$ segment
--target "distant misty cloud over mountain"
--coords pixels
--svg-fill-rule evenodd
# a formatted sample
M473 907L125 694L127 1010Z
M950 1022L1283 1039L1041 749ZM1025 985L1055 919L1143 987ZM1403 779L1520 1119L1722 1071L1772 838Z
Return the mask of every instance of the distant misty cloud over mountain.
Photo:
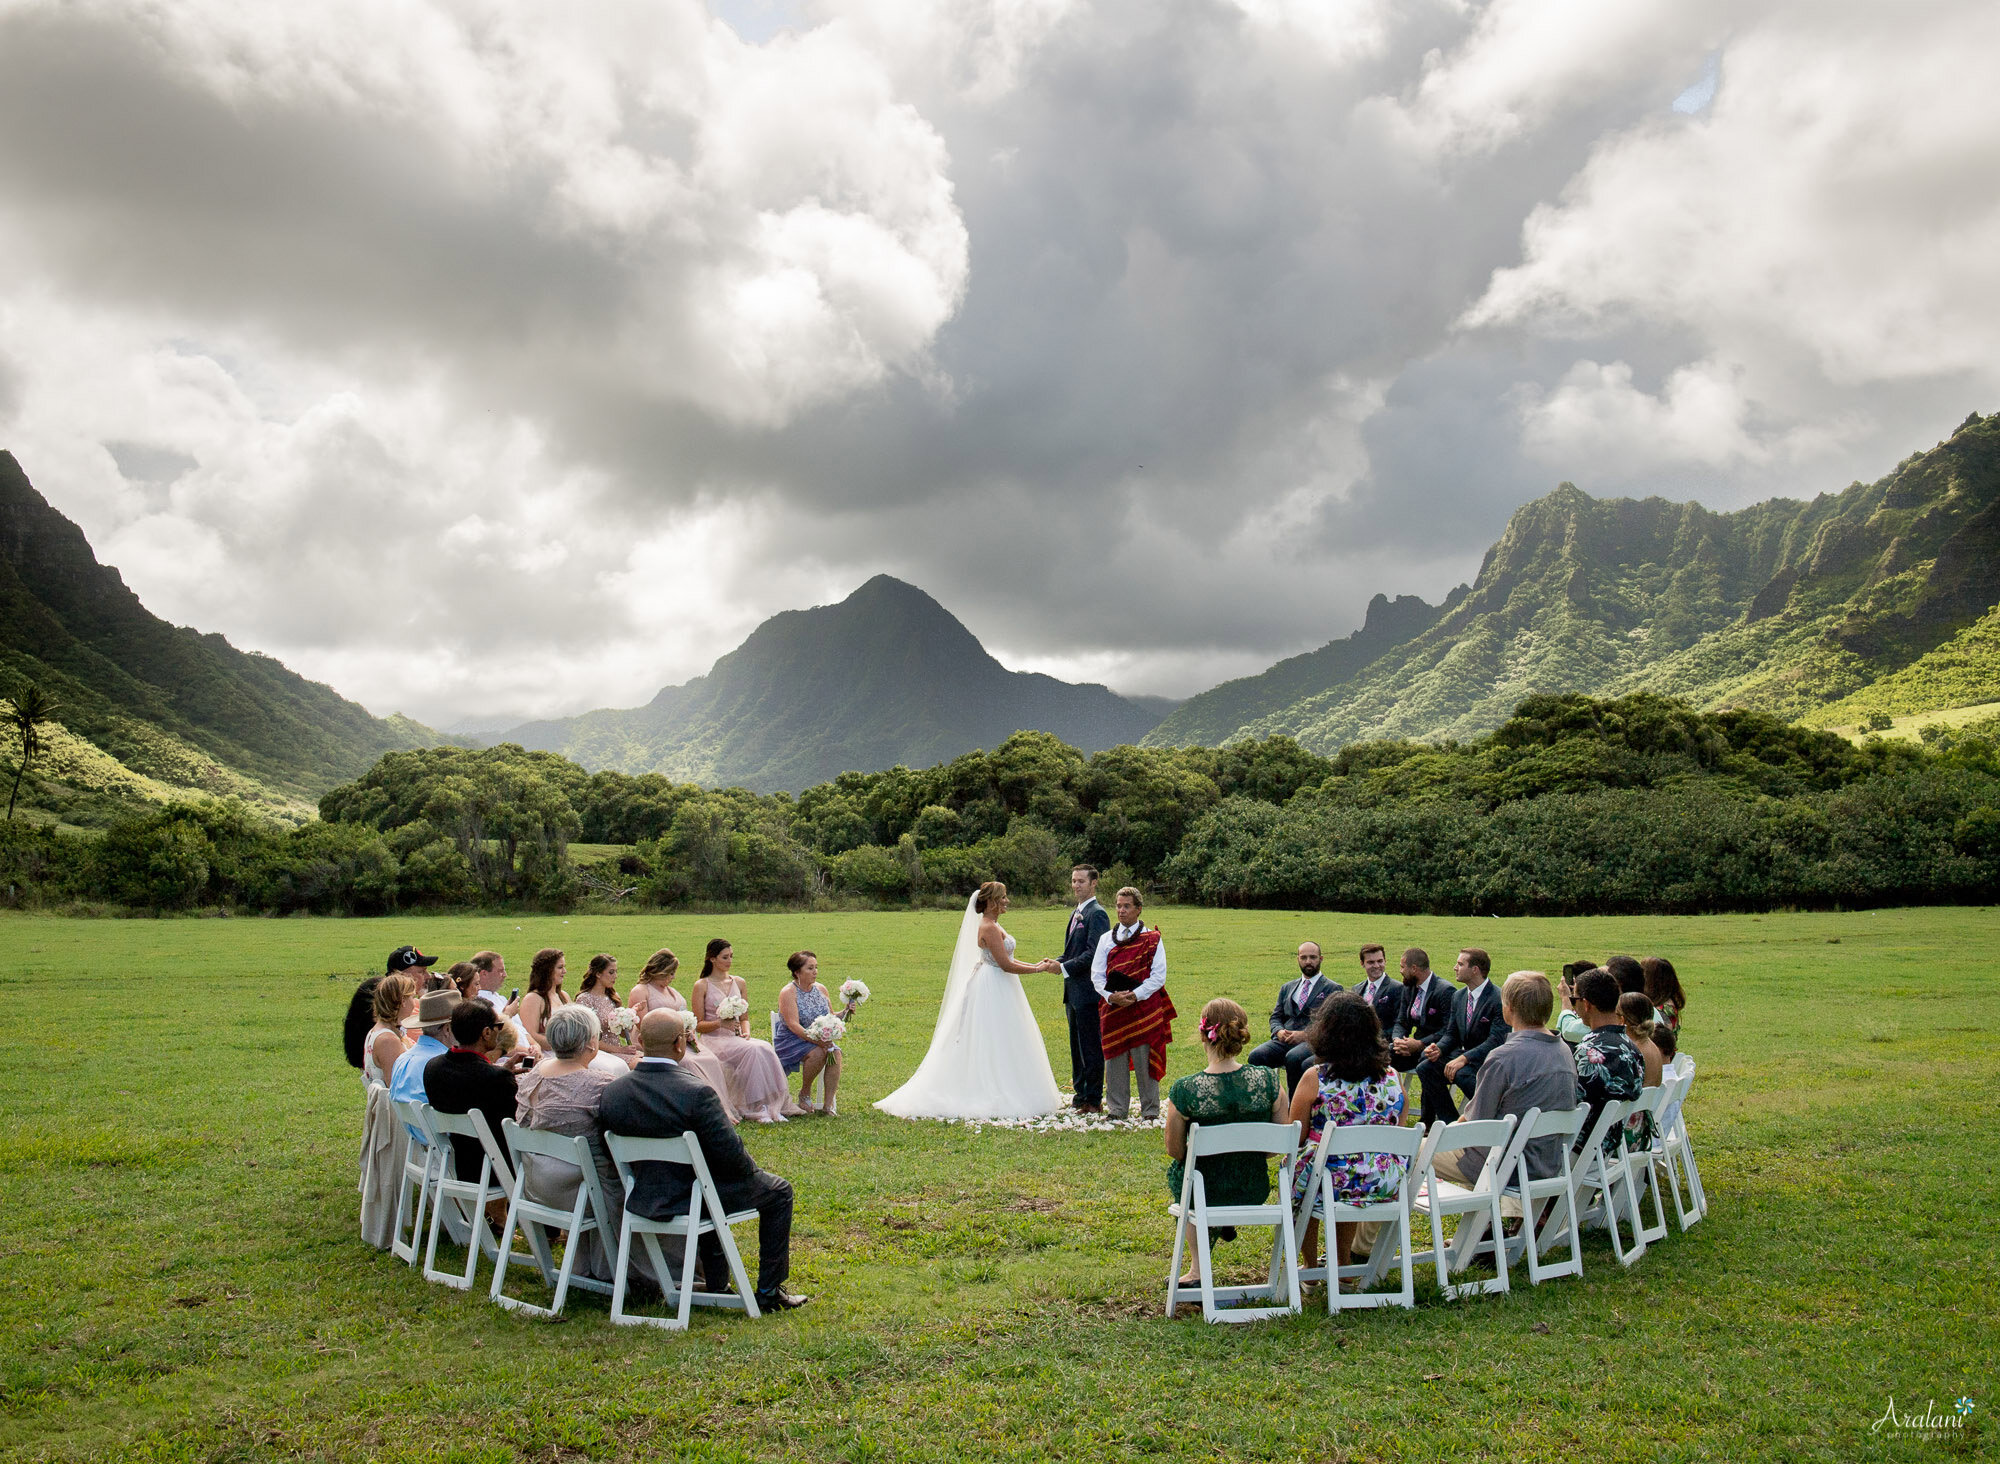
M1440 596L1471 573L1513 507L1567 477L1595 495L1659 493L1724 507L1871 478L2000 394L2000 106L1989 81L2000 17L1991 4L1354 0L575 0L287 0L287 4L0 1L0 441L158 612L266 651L370 704L438 721L633 703L700 672L774 610L837 600L879 571L927 588L1010 666L1183 695L1349 631L1375 591Z

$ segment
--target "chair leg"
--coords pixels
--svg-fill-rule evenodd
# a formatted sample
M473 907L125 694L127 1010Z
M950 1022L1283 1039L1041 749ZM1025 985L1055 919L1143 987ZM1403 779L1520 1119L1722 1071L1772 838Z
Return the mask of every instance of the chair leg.
M1177 1213L1174 1217L1174 1238L1167 1280L1166 1315L1169 1320L1177 1318L1178 1300L1178 1280L1184 1252L1187 1223L1185 1216Z
M1218 1307L1214 1292L1214 1283L1210 1237L1205 1214L1205 1207L1198 1205L1195 1234L1200 1290L1204 1320L1211 1323L1217 1321Z
M1274 1236L1274 1247L1281 1237L1283 1249L1282 1259L1287 1287L1288 1310L1295 1315L1303 1311L1297 1247L1289 1201L1285 1200L1282 1205L1279 1229L1282 1236ZM1276 1278L1273 1278L1273 1290L1276 1290Z
M690 1234L686 1239L684 1251L676 1320L678 1329L687 1330L690 1324L692 1305L694 1274L698 1259L698 1234ZM664 1256L660 1256L657 1264L664 1268Z
M624 1306L627 1285L630 1254L631 1228L629 1222L621 1227L619 1244L615 1261L610 1316L614 1324L628 1324L642 1319L627 1316Z
M742 1300L745 1312L752 1319L761 1315L755 1296L754 1288L748 1276L731 1230L719 1213L719 1204L714 1226L727 1261L733 1281Z

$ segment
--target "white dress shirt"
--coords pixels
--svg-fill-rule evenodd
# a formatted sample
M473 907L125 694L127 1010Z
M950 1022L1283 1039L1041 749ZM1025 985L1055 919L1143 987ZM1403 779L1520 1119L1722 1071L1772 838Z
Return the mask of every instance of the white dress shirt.
M1109 954L1116 939L1129 939L1140 930L1143 922L1137 922L1130 926L1116 925L1101 938L1094 954L1091 970L1091 982L1101 999L1109 995L1106 982ZM1136 1000L1143 1001L1163 988L1166 977L1166 966L1163 941L1155 945L1150 974L1132 993Z

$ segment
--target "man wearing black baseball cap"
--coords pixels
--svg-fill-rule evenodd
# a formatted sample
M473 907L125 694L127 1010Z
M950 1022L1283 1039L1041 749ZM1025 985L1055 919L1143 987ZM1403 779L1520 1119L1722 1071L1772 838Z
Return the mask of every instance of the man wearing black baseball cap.
M416 968L430 968L438 958L424 955L413 946L404 944L391 952L387 960L385 974L395 974Z

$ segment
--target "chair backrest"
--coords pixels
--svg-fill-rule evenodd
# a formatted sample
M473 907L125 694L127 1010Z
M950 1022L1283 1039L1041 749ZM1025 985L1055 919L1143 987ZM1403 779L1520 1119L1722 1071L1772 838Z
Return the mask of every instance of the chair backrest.
M456 1136L472 1138L478 1141L492 1167L493 1176L504 1190L512 1190L513 1176L504 1150L500 1148L483 1113L476 1109L462 1115L445 1113L432 1108L428 1111L431 1129L441 1139Z
M395 1099L394 1106L398 1115L411 1132L413 1141L429 1149L435 1139L435 1134L430 1120L431 1110L428 1104Z
M1474 1187L1482 1188L1496 1171L1496 1161L1504 1158L1519 1122L1515 1114L1486 1120L1463 1120L1446 1123L1432 1123L1422 1155L1422 1163L1428 1168L1439 1152L1455 1152L1468 1147L1483 1147L1487 1149L1484 1165Z
M1597 1120L1580 1152L1583 1159L1587 1162L1593 1154L1601 1153L1604 1140L1614 1126L1621 1124L1630 1110L1626 1102L1616 1099L1607 1101L1599 1112Z
M1657 1127L1662 1133L1678 1122L1681 1104L1689 1083L1688 1079L1670 1071L1664 1075L1661 1086L1662 1095L1657 1112Z
M1691 1081L1695 1071L1695 1061L1688 1053L1677 1053L1672 1066L1676 1074Z
M518 1163L525 1155L537 1155L572 1165L580 1171L584 1188L589 1192L593 1212L604 1220L611 1216L599 1180L597 1165L587 1140L581 1136L555 1133L523 1127L510 1118L502 1122L503 1137Z
M635 1181L630 1165L637 1162L662 1162L686 1165L693 1168L701 1187L713 1193L715 1188L698 1141L691 1132L670 1138L627 1136L607 1132L604 1138L627 1197L632 1193Z
M1365 1153L1397 1155L1407 1159L1414 1159L1424 1145L1425 1137L1423 1130L1395 1125L1364 1125L1342 1125L1329 1131L1325 1143L1327 1155Z
M1529 1140L1550 1137L1567 1137L1573 1142L1581 1132L1588 1115L1588 1107L1579 1106L1566 1110L1533 1110L1532 1122L1524 1120L1524 1129Z
M1299 1147L1300 1123L1239 1122L1234 1123L1203 1125L1198 1123L1191 1126L1188 1139L1188 1152L1191 1159L1209 1155L1232 1153L1262 1153L1290 1159Z

